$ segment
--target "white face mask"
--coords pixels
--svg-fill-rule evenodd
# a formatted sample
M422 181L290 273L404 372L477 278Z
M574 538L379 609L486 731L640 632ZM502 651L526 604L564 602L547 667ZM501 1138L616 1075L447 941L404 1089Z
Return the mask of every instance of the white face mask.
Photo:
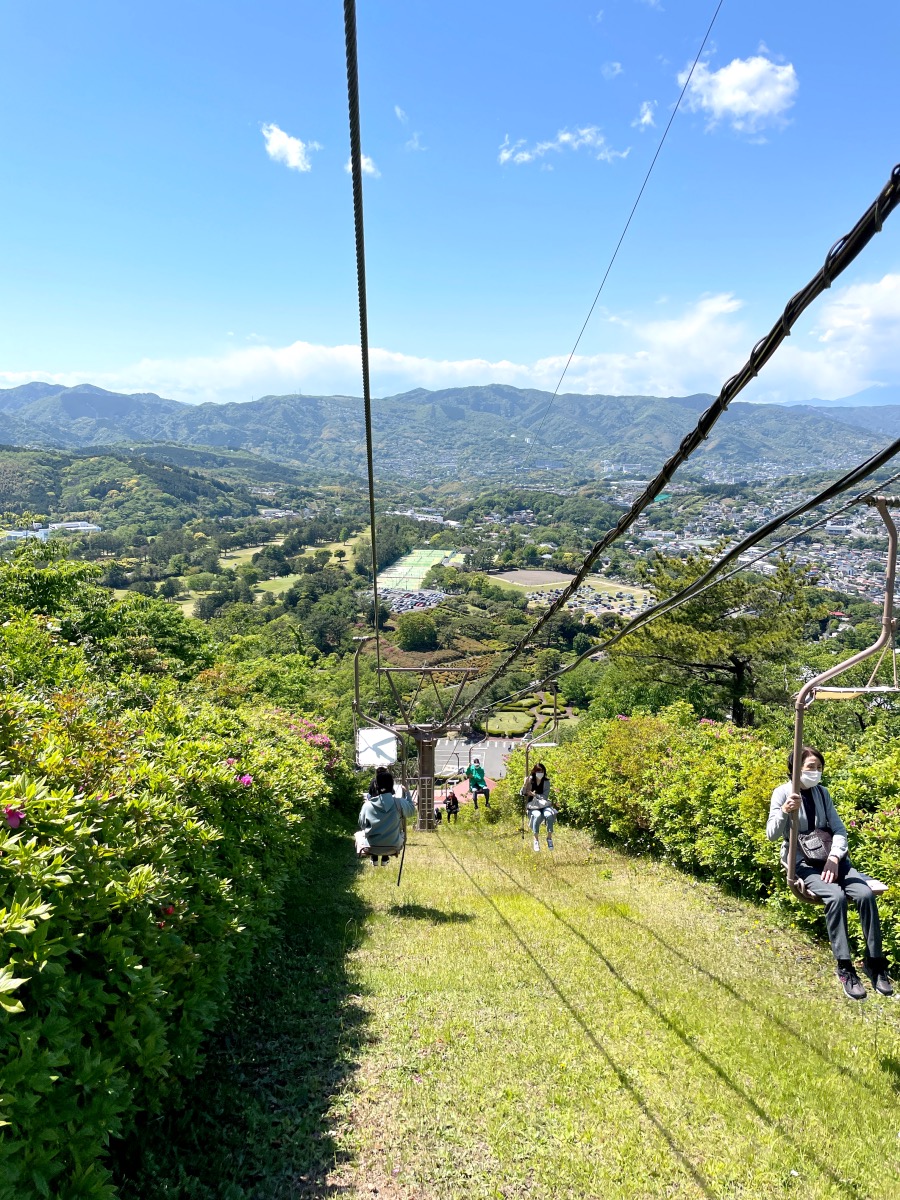
M544 777L544 773L542 772L536 772L535 777L538 782L542 781Z
M812 771L806 771L802 772L800 777L801 787L805 789L812 788L820 783L822 777L822 773L819 769Z

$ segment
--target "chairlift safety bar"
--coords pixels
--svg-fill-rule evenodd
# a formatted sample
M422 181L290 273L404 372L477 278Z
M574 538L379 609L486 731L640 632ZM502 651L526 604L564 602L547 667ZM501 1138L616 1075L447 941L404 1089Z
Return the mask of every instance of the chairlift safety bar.
M802 768L803 729L805 712L815 699L851 699L858 695L894 693L900 691L895 683L894 687L871 687L877 668L864 688L825 688L824 685L876 654L884 655L889 647L893 648L896 624L893 614L893 607L898 539L898 532L888 509L900 507L900 497L872 495L861 501L877 509L887 530L888 542L884 600L881 633L872 645L807 681L795 696L795 721L791 783L792 792L799 793ZM787 883L791 890L802 900L815 902L819 899L810 894L796 874L796 859L799 830L799 809L791 813L788 848ZM895 653L891 658L896 663Z

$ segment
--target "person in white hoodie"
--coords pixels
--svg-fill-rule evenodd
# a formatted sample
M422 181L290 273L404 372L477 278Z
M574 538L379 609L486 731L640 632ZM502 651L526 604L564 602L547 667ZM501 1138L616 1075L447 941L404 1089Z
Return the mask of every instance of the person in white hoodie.
M388 858L401 852L405 840L405 818L417 816L417 808L408 791L404 788L398 797L394 791L395 783L392 773L384 768L378 768L359 816L357 840L358 851L364 856L370 856L375 867L380 859L382 867L388 863Z
M804 745L801 760L800 793L794 792L790 782L777 787L772 794L766 832L770 841L782 839L781 863L787 867L791 813L799 811L796 874L824 904L827 929L837 968L837 975L847 997L863 1001L867 994L853 966L847 923L848 899L858 907L867 952L864 969L877 993L888 996L893 990L882 948L882 937L876 897L869 885L869 879L849 863L847 829L837 813L828 789L821 782L825 761L821 751ZM788 757L788 774L793 771L793 750Z

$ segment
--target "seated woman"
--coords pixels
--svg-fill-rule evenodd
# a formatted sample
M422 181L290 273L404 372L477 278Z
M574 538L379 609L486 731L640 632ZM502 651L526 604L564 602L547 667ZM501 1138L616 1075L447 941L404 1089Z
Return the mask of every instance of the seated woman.
M539 831L542 823L546 824L547 840L547 849L554 850L552 835L556 812L549 799L550 785L544 764L539 762L535 764L531 773L526 777L520 795L526 800L526 810L530 815L530 825L533 835L533 851L540 851Z
M417 816L417 808L408 791L404 788L401 797L394 794L394 779L392 773L384 768L378 768L374 779L369 789L369 795L361 808L358 824L360 832L356 835L358 850L361 844L364 848L359 852L372 858L373 866L377 866L380 857L382 867L388 863L388 858L401 852L405 839L404 817Z
M867 951L863 967L876 991L885 996L891 995L893 990L882 948L881 928L876 898L866 879L849 861L847 830L837 813L827 788L820 783L825 763L823 753L805 745L802 749L800 793L793 792L790 782L775 789L772 795L766 833L769 840L783 839L781 863L787 866L791 814L799 809L799 838L797 848L796 873L810 891L824 900L826 922L832 950L837 963L837 974L847 996L857 1000L866 999L866 992L853 966L847 926L847 901L852 899L859 910ZM804 836L813 832L826 833L825 837L808 839ZM788 774L794 770L792 751L788 758Z

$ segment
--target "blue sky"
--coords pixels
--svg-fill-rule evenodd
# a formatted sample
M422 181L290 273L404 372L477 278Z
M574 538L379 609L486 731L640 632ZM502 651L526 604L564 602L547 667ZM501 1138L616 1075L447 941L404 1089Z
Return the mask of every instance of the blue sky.
M360 391L341 3L163 0L149 7L91 0L0 0L0 216L0 387L38 378L200 399L242 400L270 392ZM491 382L554 387L714 8L710 0L522 0L440 5L402 0L359 4L363 143L374 169L364 180L374 393ZM900 17L896 3L873 0L864 20L850 21L844 4L727 0L563 390L668 394L717 388L881 188L900 152L893 92ZM900 383L900 212L806 320L754 389L752 398L838 397L875 383Z

